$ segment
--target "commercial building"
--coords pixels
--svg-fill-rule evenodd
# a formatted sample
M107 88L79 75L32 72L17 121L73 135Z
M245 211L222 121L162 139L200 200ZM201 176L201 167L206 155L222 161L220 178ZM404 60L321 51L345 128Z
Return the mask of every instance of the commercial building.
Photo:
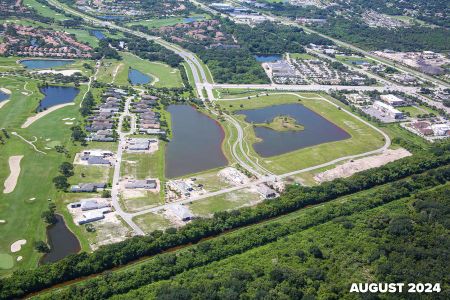
M381 95L380 98L381 100L390 105L393 106L393 107L406 105L406 101L403 99L399 97L392 94L387 94L389 95Z
M402 112L394 108L394 107L380 101L375 101L373 105L374 108L379 111L395 119L402 119L404 116Z
M95 192L99 189L103 189L107 187L106 183L79 183L81 184L71 186L70 191L71 192L76 192L74 193L83 192Z
M450 136L450 125L448 124L434 124L430 126L433 131L435 136Z
M257 190L265 199L274 198L278 195L277 194L276 191L263 184L261 184L257 186Z
M168 207L169 212L176 216L178 218L182 221L187 221L191 220L194 216L193 215L187 207L179 204L173 204Z
M157 185L157 181L153 179L146 179L144 180L131 180L126 183L125 186L126 189L156 189Z

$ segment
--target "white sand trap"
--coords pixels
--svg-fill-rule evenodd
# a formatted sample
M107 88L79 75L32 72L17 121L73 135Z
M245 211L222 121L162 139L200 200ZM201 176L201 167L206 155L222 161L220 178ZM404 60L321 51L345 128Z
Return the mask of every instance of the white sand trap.
M10 101L11 100L6 100L1 102L0 103L0 109Z
M68 125L72 125L75 123L71 122L66 122L63 124Z
M51 139L50 138L46 138L45 141L50 141Z
M17 262L21 261L23 258L22 256L18 256L17 258Z
M9 159L10 174L8 178L5 180L3 193L9 193L13 192L17 183L18 178L20 174L21 169L20 166L20 162L23 157L23 155L21 156L11 156Z
M6 94L10 95L11 93L12 92L8 89L4 88L0 88L0 91Z
M26 92L22 92L20 93L26 96L28 96L30 94Z
M347 162L334 168L318 174L313 178L318 182L330 181L337 178L343 178L348 177L356 173L373 168L382 166L388 163L411 155L411 153L405 149L402 148L394 150L389 149L378 155L371 156L365 157L352 161Z
M64 121L69 120L71 119L69 118L63 118L62 120Z
M5 224L6 222L6 220L0 220L0 224Z
M54 106L46 110L39 113L34 116L28 118L25 123L20 127L22 128L27 128L32 124L39 119L56 110L67 106L75 105L75 103L71 102L72 103L67 103Z
M70 69L66 70L41 70L36 72L36 73L41 74L61 74L64 76L70 76L76 73L82 73L81 70L73 69Z
M28 200L32 201L36 200L36 198L31 198Z
M14 253L20 251L22 246L26 244L27 241L24 239L16 241L12 244L11 245L10 249L12 253Z

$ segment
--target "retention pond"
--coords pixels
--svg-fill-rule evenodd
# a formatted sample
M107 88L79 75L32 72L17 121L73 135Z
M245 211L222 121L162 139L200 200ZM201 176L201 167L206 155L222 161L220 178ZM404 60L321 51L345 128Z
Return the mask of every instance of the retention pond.
M279 131L266 127L254 126L254 130L257 137L262 140L253 145L255 151L263 157L268 157L283 154L300 149L324 143L338 141L350 138L350 136L347 132L318 114L300 104L284 104L264 108L238 111L237 113L244 115L247 122L256 124L269 123L275 118L279 116L288 116L296 120L298 124L304 126L304 130L296 131Z
M172 125L172 139L168 144L166 151L166 177L171 178L179 177L185 175L199 172L227 165L228 163L226 158L222 151L222 144L224 137L224 132L220 125L212 119L188 105L171 105L167 108L171 115Z
M150 82L151 82L152 78L148 75L141 72L135 69L131 68L129 70L128 77L132 85L146 84Z
M50 263L58 261L71 254L74 254L79 252L81 248L78 240L74 234L69 230L65 223L64 218L60 215L56 215L57 223L48 227L47 232L48 241L51 249L49 253L45 254L41 261L42 264Z
M20 63L26 67L28 69L48 69L63 66L74 63L74 60L67 60L47 59L30 59L28 60L21 60Z
M41 93L42 93L46 96L41 100L37 109L35 110L38 112L42 111L56 105L68 103L73 102L79 92L79 89L73 87L53 86L49 86L40 89Z

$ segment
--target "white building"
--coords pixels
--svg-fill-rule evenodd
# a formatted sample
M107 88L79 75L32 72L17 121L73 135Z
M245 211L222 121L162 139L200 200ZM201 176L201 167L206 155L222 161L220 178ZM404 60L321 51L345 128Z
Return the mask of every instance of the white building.
M435 136L450 136L450 125L448 124L434 124L430 126L433 131Z
M173 204L168 207L168 209L169 211L178 218L182 221L188 221L192 219L193 217L193 215L187 207L179 204Z
M389 95L381 95L380 98L386 103L390 105L395 107L398 106L402 106L406 104L405 100L399 97L392 94L387 94Z
M380 101L375 101L373 105L374 108L383 113L395 119L401 119L404 117L402 112L387 104Z

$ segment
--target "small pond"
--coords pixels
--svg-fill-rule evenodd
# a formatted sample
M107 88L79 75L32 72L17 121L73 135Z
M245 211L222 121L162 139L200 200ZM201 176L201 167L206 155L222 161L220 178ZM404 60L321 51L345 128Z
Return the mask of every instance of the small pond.
M188 17L183 19L183 22L186 23L190 23L198 21L201 21L205 19L203 16L191 16L193 17Z
M57 223L48 227L47 232L48 242L51 249L49 253L45 254L41 260L41 263L44 264L55 262L62 259L68 255L77 253L81 250L80 244L78 240L74 234L68 229L62 216L60 215L56 215Z
M152 77L137 70L132 68L129 69L128 77L132 85L146 84L151 82L152 78Z
M105 34L100 30L92 30L91 29L90 34L94 36L98 39L101 40L106 38Z
M1 91L0 92L0 102L4 101L5 100L9 99L9 95Z
M191 106L187 105L171 105L167 108L171 115L172 125L172 139L168 144L166 151L166 177L173 178L206 170L224 166L228 164L227 160L222 151L222 144L224 137L224 132L220 125L215 121Z
M20 63L26 67L28 69L48 69L63 66L74 63L74 60L68 60L48 59L30 59L28 60L21 60Z
M263 123L270 122L277 116L289 116L297 121L297 123L304 126L304 130L298 131L277 131L270 128L255 126L254 129L256 136L263 140L253 145L255 151L263 157L267 157L279 155L300 149L324 143L343 140L351 137L348 133L336 125L332 123L320 115L300 104L284 104L257 109L239 111L236 113L245 115L247 122L259 124Z
M39 89L44 94L44 98L40 102L39 107L35 110L38 112L59 104L69 103L73 101L78 94L79 93L79 89L73 87L53 86L50 86Z
M275 62L282 59L282 55L274 54L272 55L256 55L254 56L257 61L261 63L270 62Z

